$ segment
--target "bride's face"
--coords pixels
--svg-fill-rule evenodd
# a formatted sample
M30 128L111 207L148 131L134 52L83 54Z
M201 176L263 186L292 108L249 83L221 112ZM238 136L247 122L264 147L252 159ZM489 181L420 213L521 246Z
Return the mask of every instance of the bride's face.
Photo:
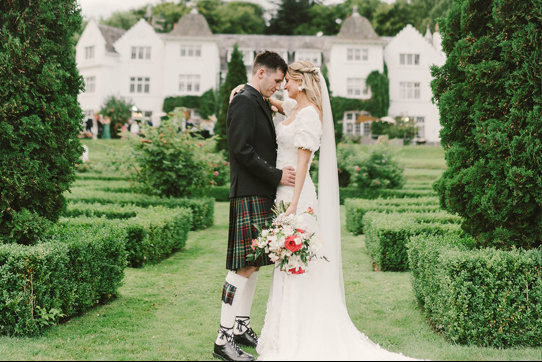
M289 98L296 99L299 93L298 89L301 85L301 81L293 79L287 74L285 78L286 82L284 89L287 90Z

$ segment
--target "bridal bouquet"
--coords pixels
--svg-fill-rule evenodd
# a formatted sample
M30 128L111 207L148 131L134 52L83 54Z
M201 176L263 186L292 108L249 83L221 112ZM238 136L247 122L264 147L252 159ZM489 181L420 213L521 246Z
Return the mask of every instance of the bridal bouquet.
M321 247L321 239L314 233L310 233L306 231L302 221L301 215L296 215L292 214L287 216L284 213L288 206L282 202L273 210L276 216L273 220L271 226L260 231L260 236L256 239L252 240L252 245L253 253L247 255L247 261L254 261L265 253L283 271L291 275L295 275L304 274L309 268L309 262L314 258L318 258L328 260L323 256L319 256L318 253ZM313 210L309 207L303 214L308 214L314 216Z

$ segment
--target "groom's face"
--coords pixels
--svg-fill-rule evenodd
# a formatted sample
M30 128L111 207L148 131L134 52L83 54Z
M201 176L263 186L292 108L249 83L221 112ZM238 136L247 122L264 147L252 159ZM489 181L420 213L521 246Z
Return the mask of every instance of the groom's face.
M260 91L262 95L266 98L270 97L278 90L280 90L284 77L284 73L280 70L275 70L264 68L259 69L260 75Z

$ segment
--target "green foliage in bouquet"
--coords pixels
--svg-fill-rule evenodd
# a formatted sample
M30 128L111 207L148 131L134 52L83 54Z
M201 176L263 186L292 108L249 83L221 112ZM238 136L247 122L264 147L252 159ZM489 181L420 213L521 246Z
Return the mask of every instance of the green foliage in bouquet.
M145 193L169 197L189 197L203 194L211 182L209 169L202 150L203 142L193 138L187 133L181 131L180 124L173 120L163 120L159 127L143 126L142 131L144 137L134 140L135 158L137 165L137 171L136 180Z
M77 71L73 49L73 35L81 26L80 11L75 0L59 0L54 2L47 0L15 0L0 2L0 143L0 242L5 241L33 244L43 227L34 228L45 223L44 218L53 221L57 220L65 202L63 195L75 177L75 166L83 151L77 136L81 132L82 112L77 101L77 94L82 90L83 82Z
M540 40L542 36L542 20L539 2L508 0L493 1L471 0L456 0L446 18L442 21L443 47L448 59L445 64L432 70L435 79L431 85L440 110L442 129L441 138L446 154L448 168L435 186L440 195L443 208L464 217L463 228L474 237L480 247L491 246L507 249L512 247L537 248L542 244L542 177L540 173L542 156L542 76Z

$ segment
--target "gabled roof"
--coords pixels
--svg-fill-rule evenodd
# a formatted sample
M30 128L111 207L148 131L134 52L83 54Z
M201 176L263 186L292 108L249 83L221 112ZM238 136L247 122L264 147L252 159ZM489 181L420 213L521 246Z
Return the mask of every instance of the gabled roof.
M337 36L338 39L361 40L380 40L379 36L377 35L368 19L360 15L357 10L357 5L354 9L352 16L348 17L343 23L340 30L339 34Z
M175 36L202 37L209 37L213 35L205 18L194 8L190 13L186 14L182 17L174 28L169 34Z
M121 29L101 24L98 24L98 27L102 35L106 42L106 50L109 52L113 53L117 53L113 45L126 31L126 30Z

